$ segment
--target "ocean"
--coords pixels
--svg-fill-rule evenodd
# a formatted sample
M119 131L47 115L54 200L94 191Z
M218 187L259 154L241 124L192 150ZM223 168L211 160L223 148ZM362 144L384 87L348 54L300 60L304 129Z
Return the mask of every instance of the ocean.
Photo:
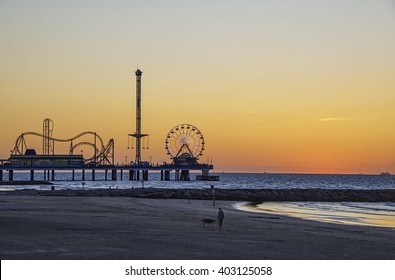
M330 189L395 189L395 176L389 175L330 175L308 174L282 174L260 173L211 173L220 176L220 181L215 181L211 182L194 180L195 176L201 173L191 173L191 181L174 181L174 173L172 173L171 181L160 181L160 173L152 171L149 175L149 180L144 182L144 187L167 188L204 188L213 185L217 188L232 189L237 189L241 188L250 189L286 189L305 188L309 189L313 188ZM119 171L117 181L110 181L110 171L108 175L109 180L105 181L105 173L96 171L96 180L91 182L91 174L86 171L85 178L85 188L119 188L123 189L142 186L142 181L129 181L126 172L123 173L123 180L121 180ZM80 189L82 186L81 173L76 172L75 177L76 181L72 181L71 172L56 172L54 184L58 188ZM14 181L29 180L30 172L18 172L14 174ZM3 185L0 190L22 189L28 187L21 185L8 186ZM43 172L35 172L35 180L43 180ZM29 186L29 188L46 189L51 187L47 185ZM3 173L3 182L7 182L7 172Z
M84 185L81 180L82 174L76 172L75 177L76 181L71 181L71 172L57 172L53 182L56 189L70 189L117 188L122 189L143 187L148 188L207 188L211 187L229 189L289 189L304 188L309 189L313 188L330 189L395 189L395 176L389 175L328 175L306 174L274 174L264 173L260 174L246 173L211 173L220 176L220 181L211 182L194 180L196 174L191 174L192 181L174 181L174 172L170 181L160 181L160 173L155 172L149 173L149 180L144 182L138 181L129 181L126 172L124 172L122 181L118 172L118 181L105 180L105 172L96 172L96 181L91 181L91 175L88 171L85 175ZM251 207L239 203L234 206L243 211L248 211L284 215L323 222L395 228L395 202L387 202L359 203L355 202L265 202L255 207ZM0 191L32 188L46 190L50 189L51 185L6 185L8 172L4 172L3 183L0 187ZM29 180L30 172L19 172L14 174L14 181ZM43 180L43 172L36 172L34 180Z

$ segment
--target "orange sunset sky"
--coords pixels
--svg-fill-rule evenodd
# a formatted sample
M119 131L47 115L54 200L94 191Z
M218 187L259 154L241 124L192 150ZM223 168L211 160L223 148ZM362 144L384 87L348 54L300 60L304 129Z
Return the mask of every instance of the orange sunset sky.
M42 121L49 117L55 122L53 137L69 138L83 131L96 131L106 142L113 137L115 141L116 163L134 159L134 150L128 150L127 133L135 133L135 69L142 69L142 132L150 134L150 150L143 150L142 159L154 162L170 161L164 148L166 135L173 126L183 123L193 124L202 131L206 142L206 149L201 161L212 159L217 172L364 173L395 172L395 1L386 0L313 1L273 0L153 1L116 0L108 1L79 0L59 1L2 0L0 4L0 159L8 158L18 135L27 131L42 132ZM41 139L28 138L28 145L42 153ZM55 147L56 153L67 153L69 147L58 143Z

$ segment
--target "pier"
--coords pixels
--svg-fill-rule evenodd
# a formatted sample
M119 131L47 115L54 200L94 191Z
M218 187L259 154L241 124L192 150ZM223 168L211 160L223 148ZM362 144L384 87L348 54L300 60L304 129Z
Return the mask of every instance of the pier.
M113 166L92 166L68 167L53 167L49 166L43 167L17 167L4 164L0 166L0 182L16 182L15 177L15 173L29 173L27 182L36 182L36 175L41 173L42 175L43 181L56 181L56 173L61 172L68 172L70 175L70 181L96 181L98 172L104 173L104 181L110 180L113 181L121 180L140 181L146 181L150 180L149 174L152 172L156 172L160 173L160 181L170 181L172 177L176 181L191 181L190 171L200 171L203 175L197 175L197 180L209 180L207 181L219 180L218 176L213 176L209 175L209 171L213 169L213 165L205 164L200 164L193 166L158 165L140 166L129 166L125 165Z
M136 131L127 135L133 139L131 149L135 149L135 161L118 166L114 162L114 140L110 139L106 145L103 140L95 131L85 131L67 139L60 139L53 136L54 122L47 117L43 122L43 133L29 131L21 133L17 138L9 159L0 159L0 182L14 182L15 173L28 173L28 179L24 182L35 182L38 173L42 173L43 181L56 181L56 172L70 172L70 181L83 181L90 180L95 181L99 172L104 173L104 180L110 180L114 181L126 179L132 181L149 181L149 172L159 172L161 181L170 181L174 171L174 181L190 181L190 171L200 171L201 175L196 175L196 180L218 181L220 177L209 175L209 171L213 169L212 163L203 164L198 162L205 149L205 142L202 132L196 127L190 124L181 124L173 127L166 136L165 148L172 162L154 165L142 159L142 149L148 149L149 134L142 133L142 95L141 91L142 79L142 71L138 69L135 73L136 81ZM36 137L41 138L43 143L42 154L38 153L28 145L27 138ZM65 143L69 144L68 154L55 154L55 143ZM93 150L92 156L84 158L81 148L85 146Z

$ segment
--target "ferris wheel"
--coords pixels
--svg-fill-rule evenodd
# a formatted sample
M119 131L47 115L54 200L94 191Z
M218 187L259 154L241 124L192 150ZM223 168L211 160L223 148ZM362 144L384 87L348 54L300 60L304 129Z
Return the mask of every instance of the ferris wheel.
M166 146L167 154L170 155L171 159L181 157L192 157L198 159L199 156L201 156L204 149L204 144L205 144L203 136L199 129L192 125L188 124L181 124L172 128L168 134L166 140Z

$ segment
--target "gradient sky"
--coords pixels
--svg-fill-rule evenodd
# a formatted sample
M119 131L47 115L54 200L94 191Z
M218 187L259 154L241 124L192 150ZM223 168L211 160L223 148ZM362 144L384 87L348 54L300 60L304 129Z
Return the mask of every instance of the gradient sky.
M143 159L157 162L170 161L164 148L166 135L174 125L190 122L202 131L206 141L206 149L202 162L212 157L216 171L336 173L378 173L384 171L395 172L395 1L386 0L278 1L260 0L144 1L122 0L100 1L0 0L0 158L8 158L17 136L26 131L41 131L44 118L50 118L55 122L54 137L68 138L84 131L95 131L106 140L115 138L117 163L135 158L127 148L127 134L135 131L135 71L138 66L142 71L143 133L150 133L150 150L143 150ZM27 144L41 153L41 140L30 138ZM69 147L59 144L55 148L58 153L66 153Z

